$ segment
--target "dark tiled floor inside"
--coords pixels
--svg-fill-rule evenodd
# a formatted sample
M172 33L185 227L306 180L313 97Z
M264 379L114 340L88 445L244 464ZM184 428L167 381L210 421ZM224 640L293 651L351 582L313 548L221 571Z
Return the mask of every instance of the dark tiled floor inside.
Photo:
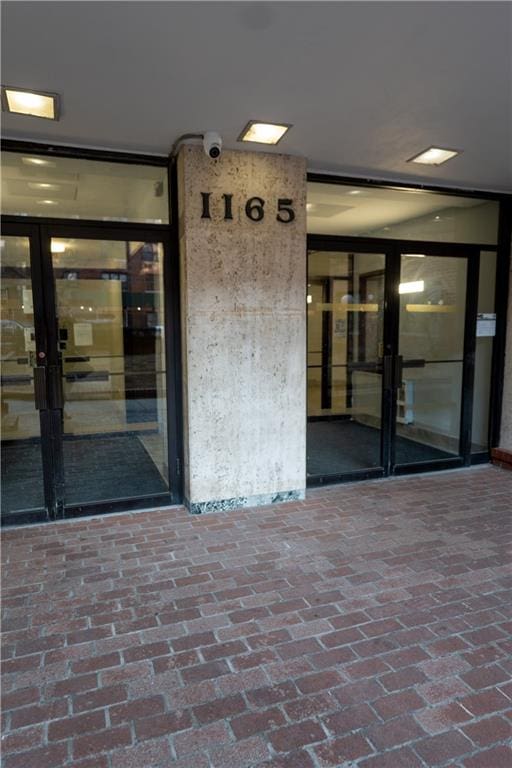
M10 529L3 534L3 643L4 768L437 768L509 768L512 764L512 616L511 519L512 473L488 466L467 470L341 486L308 493L307 501L193 518L180 508Z
M325 420L309 422L307 428L307 471L309 476L347 473L355 470L375 468L381 465L381 430L347 419L341 420ZM395 458L397 464L408 464L446 458L453 458L452 454L397 435L396 439Z
M136 434L78 438L66 437L63 445L66 504L75 504L119 498L153 495L166 492L168 488L150 456ZM35 441L17 441L2 446L2 484L1 489L2 511L7 513L15 510L35 508L44 505L40 443Z

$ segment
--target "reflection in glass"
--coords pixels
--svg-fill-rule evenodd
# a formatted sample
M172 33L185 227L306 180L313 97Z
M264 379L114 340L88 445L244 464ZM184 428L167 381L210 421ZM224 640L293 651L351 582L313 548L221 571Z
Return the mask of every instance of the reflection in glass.
M168 491L164 334L163 249L161 243L73 240L52 240L52 256L55 279L64 400L63 424L66 503L71 504L110 499L151 495Z
M121 163L10 152L2 152L2 210L3 214L86 219L104 221L121 221L155 223L168 223L169 215L167 184L167 172L165 167Z
M2 261L1 276L1 385L2 473L1 496L3 514L15 511L44 507L43 482L39 415L35 407L33 369L36 364L35 351L34 320L29 239L23 237L3 236L1 252Z
M493 245L497 244L499 202L421 190L309 182L307 193L307 233L316 234L377 237L381 238L419 240L434 242L483 243Z
M396 463L405 464L444 458L459 454L459 441L461 408L465 318L467 261L463 258L440 257L402 254L400 284L406 288L400 292L399 354L404 359L397 401L397 430ZM399 438L404 438L408 442L400 444Z
M381 407L385 256L381 254L311 251L308 260L308 443L307 470L309 475L333 475L381 466Z

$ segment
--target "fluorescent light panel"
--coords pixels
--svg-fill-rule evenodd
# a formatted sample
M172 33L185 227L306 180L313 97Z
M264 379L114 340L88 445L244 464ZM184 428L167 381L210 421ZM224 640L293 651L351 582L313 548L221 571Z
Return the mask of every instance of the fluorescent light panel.
M424 283L423 279L418 281L408 282L399 284L399 294L414 293L424 292Z
M460 150L456 150L436 147L432 146L419 154L409 159L408 162L412 162L422 164L438 166L460 154Z
M56 163L53 161L37 157L22 157L22 163L29 166L42 167L44 166L49 167L55 167Z
M242 141L260 143L271 145L276 145L282 138L285 134L292 126L288 124L277 124L264 122L255 120L251 120L245 127L238 138L238 141Z
M59 98L57 94L18 89L7 86L2 86L2 109L7 112L38 117L53 120L59 120Z

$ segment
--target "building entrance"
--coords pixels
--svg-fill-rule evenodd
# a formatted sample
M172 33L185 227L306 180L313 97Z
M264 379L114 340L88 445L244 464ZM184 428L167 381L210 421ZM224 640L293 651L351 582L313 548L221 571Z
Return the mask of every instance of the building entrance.
M374 243L351 239L311 237L308 260L308 422L307 469L309 482L318 483L460 466L470 463L478 289L479 251L472 246L387 243L376 248Z
M2 237L2 521L9 522L36 520L122 508L144 507L174 501L173 471L174 440L173 413L168 414L167 355L171 341L165 335L170 308L172 292L163 290L169 249L166 233L141 228L5 224Z

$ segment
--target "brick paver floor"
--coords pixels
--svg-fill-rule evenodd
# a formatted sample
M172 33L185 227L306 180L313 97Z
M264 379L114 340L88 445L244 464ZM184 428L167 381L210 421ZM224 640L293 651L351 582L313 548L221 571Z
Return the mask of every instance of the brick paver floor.
M9 530L4 533L4 768L164 768L322 767L407 768L442 766L473 768L511 768L512 717L512 567L512 473L488 466L468 470L342 486L310 492L305 502L191 518L182 508L146 513L132 513Z

